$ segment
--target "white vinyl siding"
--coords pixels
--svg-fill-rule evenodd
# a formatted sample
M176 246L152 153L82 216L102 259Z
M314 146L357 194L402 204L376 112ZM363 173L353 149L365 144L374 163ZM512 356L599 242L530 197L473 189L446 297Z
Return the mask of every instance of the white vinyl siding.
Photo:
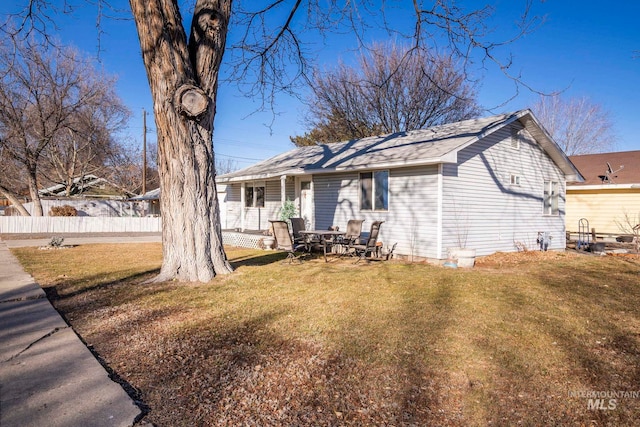
M381 227L379 240L387 247L397 243L396 252L410 257L435 258L437 254L437 241L438 195L437 191L438 165L389 170L388 182L388 211L361 211L358 203L360 190L359 173L351 173L314 176L314 194L316 218L315 228L324 229L332 225L344 227L349 219L363 219L363 233L369 232L372 222L380 220L384 222Z
M360 212L358 204L359 198L359 177L358 173L344 173L346 174L314 175L313 179L314 199L315 223L314 228L321 229L325 229L333 225L346 226L346 222L350 219L364 219Z
M395 252L408 256L410 260L414 257L425 258L436 258L438 254L437 242L438 228L438 165L417 167L390 170L389 187L389 213L386 221L382 226L385 233L384 245L398 243Z
M243 184L234 183L227 186L226 219L226 223L222 225L223 229L232 229L241 228L242 224L241 216L244 210L245 219L244 228L248 230L267 230L269 226L269 220L277 218L281 205L280 180L276 181L268 181L264 182L264 207L250 207L242 206L241 197L241 188Z
M458 165L444 165L443 201L443 251L450 247L463 245L477 250L477 255L487 255L497 251L515 251L517 245L523 245L529 249L536 249L537 231L550 232L553 238L550 249L561 249L565 247L564 218L564 178L560 170L525 130L519 132L519 150L513 150L511 129L506 127L488 136L458 153ZM558 181L558 216L545 216L542 212L543 196L540 187L544 181ZM511 186L511 178L514 174L520 176L520 186ZM519 126L518 122L511 126Z
M227 185L226 194L226 201L225 205L226 211L226 221L222 225L222 229L235 229L241 227L241 214L242 210L241 201L241 186L244 184L234 183Z

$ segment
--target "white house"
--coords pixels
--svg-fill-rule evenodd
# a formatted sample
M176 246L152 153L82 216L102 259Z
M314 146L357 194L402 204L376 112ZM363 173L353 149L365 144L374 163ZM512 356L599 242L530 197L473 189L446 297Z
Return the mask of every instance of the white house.
M379 238L387 245L397 244L396 253L414 259L446 259L448 248L462 246L476 250L477 255L485 255L500 251L514 251L522 248L535 249L539 232L551 237L550 249L563 249L565 245L565 190L567 181L582 181L582 176L528 109L512 113L442 125L423 130L403 132L331 144L297 148L241 170L217 177L219 183L227 184L226 223L222 227L249 230L268 229L268 219L275 219L283 201L293 200L310 228L323 229L333 225L344 227L349 219L364 219L364 232L375 219L384 221Z

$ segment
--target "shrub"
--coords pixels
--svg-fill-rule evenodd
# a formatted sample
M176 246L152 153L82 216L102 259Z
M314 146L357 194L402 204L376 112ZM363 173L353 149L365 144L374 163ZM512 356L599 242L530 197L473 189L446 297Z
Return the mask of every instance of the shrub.
M62 247L64 241L64 237L58 236L60 237L52 237L49 243L49 246L52 247L57 248Z
M297 216L297 210L294 202L289 199L287 199L283 204L279 212L279 219L282 221L286 221L290 224L290 218Z
M64 216L68 217L73 216L77 216L77 209L72 206L68 205L65 205L61 206L56 206L52 207L49 213L50 216Z
M19 216L21 215L19 211L13 206L9 206L5 208L4 212L4 216Z

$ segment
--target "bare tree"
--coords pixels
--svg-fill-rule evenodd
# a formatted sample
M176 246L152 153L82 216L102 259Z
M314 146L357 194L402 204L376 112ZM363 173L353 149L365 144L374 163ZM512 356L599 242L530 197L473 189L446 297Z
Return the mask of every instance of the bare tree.
M392 28L378 1L334 2L282 0L266 2L236 2L232 12L232 0L195 0L188 38L177 1L155 0L130 0L131 9L137 28L144 62L152 94L157 133L163 226L163 263L157 280L209 281L217 274L232 272L223 248L216 188L213 145L213 125L217 104L216 97L223 55L227 56L230 78L238 82L245 93L259 96L268 107L279 92L296 93L296 83L306 76L311 65L305 39L333 32L354 34L358 43L371 27L383 28L395 37L408 37L416 47L444 38L452 57L463 60L463 67L472 66L474 60L494 62L500 71L517 83L519 78L509 73L510 59L496 56L503 44L492 39L487 22L492 12L490 6L467 11L452 0L439 0L425 4L419 1L408 2L407 14L397 28ZM46 32L46 22L36 20L37 14L30 9L21 14L23 32ZM528 15L531 0L525 0L525 9L513 40L529 31L534 22ZM227 37L230 27L234 32L233 42L227 47ZM41 0L36 3L40 6L47 0Z
M26 184L27 180L24 171L14 157L10 155L9 150L5 148L3 144L0 144L0 165L2 165L2 170L0 174L0 194L7 198L20 214L24 216L29 216L29 212L25 208L22 203L25 194L28 194L28 188ZM0 132L0 139L2 134Z
M316 72L310 85L312 94L307 103L309 110L306 124L313 130L302 136L291 137L292 142L297 146L336 142L349 139L424 128L440 124L476 117L480 112L473 87L449 55L437 55L420 48L407 48L395 44L375 44L361 56L356 66L341 64L335 69L325 73Z
M33 214L41 217L43 213L39 192L39 176L44 156L53 143L65 140L73 134L76 141L79 135L76 126L81 116L101 109L110 98L113 89L104 76L96 72L91 63L72 49L60 49L53 47L46 50L34 44L20 42L10 46L4 46L0 51L0 142L5 156L12 159L23 171L28 187L30 197L34 204ZM7 170L0 170L0 182L9 182L11 178L6 176ZM5 187L11 193L11 188Z
M119 144L116 149L110 151L109 156L106 162L106 176L108 180L129 192L135 194L140 194L142 191L142 172L143 168L142 153L142 149L137 145L131 145ZM147 146L148 155L146 179L147 179L147 188L156 189L159 185L159 177L156 163L153 159L157 158L157 154L156 145L148 143Z
M239 169L237 161L230 158L222 158L218 157L216 160L216 173L221 175L235 171Z
M45 150L46 165L40 168L43 175L48 181L65 185L68 197L74 185L74 180L90 174L102 174L106 171L107 159L113 158L112 153L120 148L112 135L125 125L130 113L114 92L115 81L105 78L100 79L101 89L93 101L85 105L74 114L66 119L65 131L57 133Z
M532 108L539 120L567 155L575 155L605 152L613 148L615 141L614 127L609 114L601 105L594 103L588 98L584 97L565 100L558 95L552 96L541 96L536 104Z

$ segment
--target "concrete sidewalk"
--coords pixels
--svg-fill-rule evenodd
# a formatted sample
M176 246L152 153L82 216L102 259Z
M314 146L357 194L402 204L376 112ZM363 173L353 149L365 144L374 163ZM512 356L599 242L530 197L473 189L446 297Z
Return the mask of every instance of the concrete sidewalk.
M9 251L5 242L0 239L0 427L43 426L131 426L141 414L140 410L119 384L112 381L105 370L49 302L40 286L21 267L16 259Z
M143 243L162 242L161 233L147 233L136 235L126 235L118 233L99 233L91 234L87 233L81 234L54 234L64 238L63 245L78 245L94 243ZM8 248L31 246L47 246L50 242L53 235L42 236L24 235L10 235L4 238L4 242Z

